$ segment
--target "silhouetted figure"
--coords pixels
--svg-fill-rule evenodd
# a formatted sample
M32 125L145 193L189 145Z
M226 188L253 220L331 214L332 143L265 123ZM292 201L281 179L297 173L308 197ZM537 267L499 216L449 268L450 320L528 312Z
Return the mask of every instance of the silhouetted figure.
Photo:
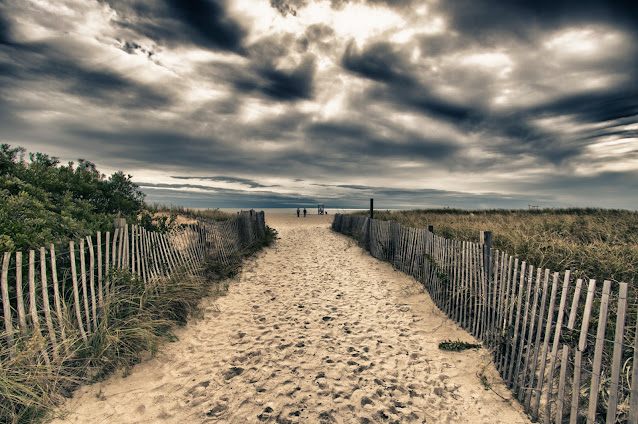
M305 209L304 207L303 212L304 217L306 217L307 213L306 207Z
M297 208L297 217L300 217L300 210L301 209Z

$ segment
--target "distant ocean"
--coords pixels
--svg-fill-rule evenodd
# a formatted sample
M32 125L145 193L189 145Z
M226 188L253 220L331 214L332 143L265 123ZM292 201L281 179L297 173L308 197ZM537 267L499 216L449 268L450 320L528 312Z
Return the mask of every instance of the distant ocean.
M296 215L296 208L252 208L257 211L263 211L267 214L287 214ZM324 209L329 215L333 215L339 213L348 213L365 210L367 209L351 209L329 208ZM251 208L219 208L219 210L224 212L235 213L244 210L250 210ZM308 214L313 215L317 215L319 210L315 207L316 208L307 208ZM304 208L301 208L302 213Z

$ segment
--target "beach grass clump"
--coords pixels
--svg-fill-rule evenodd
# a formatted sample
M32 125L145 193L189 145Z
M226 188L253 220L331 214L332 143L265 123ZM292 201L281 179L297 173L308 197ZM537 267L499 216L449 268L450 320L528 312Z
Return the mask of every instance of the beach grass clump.
M486 210L432 209L397 211L375 211L373 218L383 220L394 220L403 226L415 228L426 228L431 224L434 228L434 233L445 238L475 242L479 241L480 231L492 231L494 248L520 258L537 267L560 271L570 269L574 278L609 280L615 283L626 282L634 285L638 279L638 211L587 208L570 208L566 209L541 209L519 210L496 209Z
M24 423L41 422L57 414L56 408L78 385L102 380L118 368L128 373L131 367L145 358L153 356L164 343L177 340L174 334L175 326L184 325L190 317L201 315L199 304L204 297L217 297L225 294L228 287L227 279L237 274L241 267L241 260L276 239L276 231L267 228L266 237L248 246L245 250L222 261L216 256L205 257L195 275L184 268L175 270L169 278L145 284L140 278L127 270L111 269L108 278L108 285L97 326L90 331L86 342L77 334L68 334L63 356L55 360L45 361L43 354L46 344L44 339L32 336L17 339L11 348L4 343L0 343L0 423ZM74 317L70 301L64 315L68 317ZM0 340L5 340L4 335L0 334Z
M0 422L15 423L39 422L50 416L58 405L80 384L101 380L120 367L126 372L145 357L154 355L163 343L175 340L173 333L174 326L184 324L189 316L197 311L197 306L203 297L210 294L212 288L221 282L204 282L201 277L191 275L184 271L178 271L168 280L148 285L127 270L114 270L110 274L108 291L105 296L97 327L92 329L85 343L79 334L68 335L64 357L47 361L43 360L44 342L43 338L31 337L17 340L16 346L10 349L5 345L0 355L3 364L0 370ZM69 309L65 315L73 316Z
M23 345L18 349L10 349L4 343L0 349L0 356L2 363L0 370L0 423L31 423L43 421L68 392L68 388L77 385L79 380L74 377L73 369L68 366L69 355L59 361L58 365L54 366L45 362L41 354L45 344L43 339L33 338L26 340L17 340ZM0 338L4 339L6 335L3 331Z
M440 209L375 212L374 219L394 221L405 227L425 229L432 225L434 234L450 239L479 243L480 231L492 231L494 249L513 255L535 267L560 272L571 270L571 279L582 278L586 287L591 278L597 281L589 322L588 337L589 347L583 353L583 369L591 373L594 356L595 333L601 321L600 310L603 280L611 280L611 300L606 315L605 341L602 351L602 379L599 385L597 412L603 418L609 407L611 387L611 369L615 347L612 341L616 328L618 302L614 298L618 292L619 282L626 282L629 286L628 303L622 340L621 369L617 407L617 418L626 419L629 409L630 377L634 355L636 319L638 305L635 301L638 296L638 212L626 210L612 210L588 208L582 209L566 209L514 210L476 210ZM562 330L561 341L575 349L578 345L579 331ZM584 315L585 301L577 303L576 318L578 323ZM585 403L589 398L583 393L580 400ZM507 340L503 339L500 348L506 346ZM439 278L442 282L446 276L440 274Z
M185 206L154 204L152 205L147 205L147 209L152 213L160 213L166 216L175 216L180 215L188 218L212 221L223 221L230 220L236 217L236 214L222 211L218 208L198 209L183 207Z
M467 342L463 342L459 340L455 341L451 340L447 340L443 342L440 342L438 346L440 350L453 351L458 352L470 349L480 349L482 345Z

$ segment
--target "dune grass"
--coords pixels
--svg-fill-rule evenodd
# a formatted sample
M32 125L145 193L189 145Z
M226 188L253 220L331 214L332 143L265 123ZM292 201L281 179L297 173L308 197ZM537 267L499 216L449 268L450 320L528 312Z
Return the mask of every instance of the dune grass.
M608 279L615 283L626 282L635 286L638 279L638 212L623 210L611 210L587 208L579 209L504 210L500 209L487 210L430 209L387 212L375 211L373 218L383 220L395 220L405 227L424 228L433 224L435 234L447 238L467 241L478 242L480 231L492 231L494 248L514 255L538 267L561 271L569 268L575 278L604 280Z
M147 206L148 210L154 213L160 212L167 213L170 215L179 215L194 219L199 219L213 221L223 221L232 219L236 217L236 215L232 213L220 211L219 208L199 209L195 209L183 207L183 206L155 204L151 206Z
M602 282L609 279L612 283L612 298L618 291L618 283L623 282L629 283L629 299L623 337L622 367L617 414L620 423L629 413L629 391L634 350L638 292L638 212L625 210L579 209L510 210L468 210L440 209L374 212L374 219L396 221L402 226L416 228L427 228L432 224L434 234L450 239L474 242L479 242L480 231L493 231L493 248L512 254L537 267L546 268L559 272L571 269L572 279L581 278L587 283L590 278L598 281L589 324L589 343L592 344L600 318L598 312L600 308ZM617 301L612 301L609 305L606 324L606 342L603 347L602 372L597 409L597 415L604 417L609 406L610 378L614 346L612 342L616 329ZM585 350L583 362L585 369L591 370L595 350L591 347ZM576 346L578 337L576 332L564 332L561 336L566 343ZM577 316L581 319L584 311L584 301L578 304ZM503 349L506 343L499 343L496 348ZM581 402L590 398L581 395ZM356 215L369 215L359 211ZM586 410L587 404L580 407Z
M237 274L241 267L242 259L269 244L276 238L276 231L267 227L265 237L249 246L225 264L212 257L205 258L196 276L184 269L174 272L170 279L147 285L138 277L125 270L112 269L109 278L109 289L105 297L100 322L85 344L79 334L69 336L59 359L47 364L42 352L46 345L44 340L33 335L23 339L17 338L15 348L11 349L4 343L0 343L0 423L26 423L41 422L64 413L56 408L80 385L101 380L117 369L123 369L126 374L133 365L156 353L162 344L176 340L173 331L177 325L184 325L191 316L200 314L198 306L202 298L223 296L228 288L227 279ZM68 318L73 316L70 308L65 311ZM5 334L0 334L0 340L5 340Z

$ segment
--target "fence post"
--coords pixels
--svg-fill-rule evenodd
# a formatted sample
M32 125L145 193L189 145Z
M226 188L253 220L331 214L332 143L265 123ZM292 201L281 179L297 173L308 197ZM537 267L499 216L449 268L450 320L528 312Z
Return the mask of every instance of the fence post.
M373 198L371 198L370 201L370 219L373 219L374 208L373 207Z
M126 222L125 218L115 218L114 221L114 228L124 228L126 224Z
M489 278L491 274L492 254L492 231L480 231L480 244L482 245L484 257L484 269L487 275L487 281L489 286Z
M638 364L638 326L636 326L636 330L635 334L633 352L633 364L634 364L632 372L632 388L630 398L630 403L629 418L628 422L631 424L638 424L638 366L635 365Z
M428 225L428 232L433 233L433 225Z

